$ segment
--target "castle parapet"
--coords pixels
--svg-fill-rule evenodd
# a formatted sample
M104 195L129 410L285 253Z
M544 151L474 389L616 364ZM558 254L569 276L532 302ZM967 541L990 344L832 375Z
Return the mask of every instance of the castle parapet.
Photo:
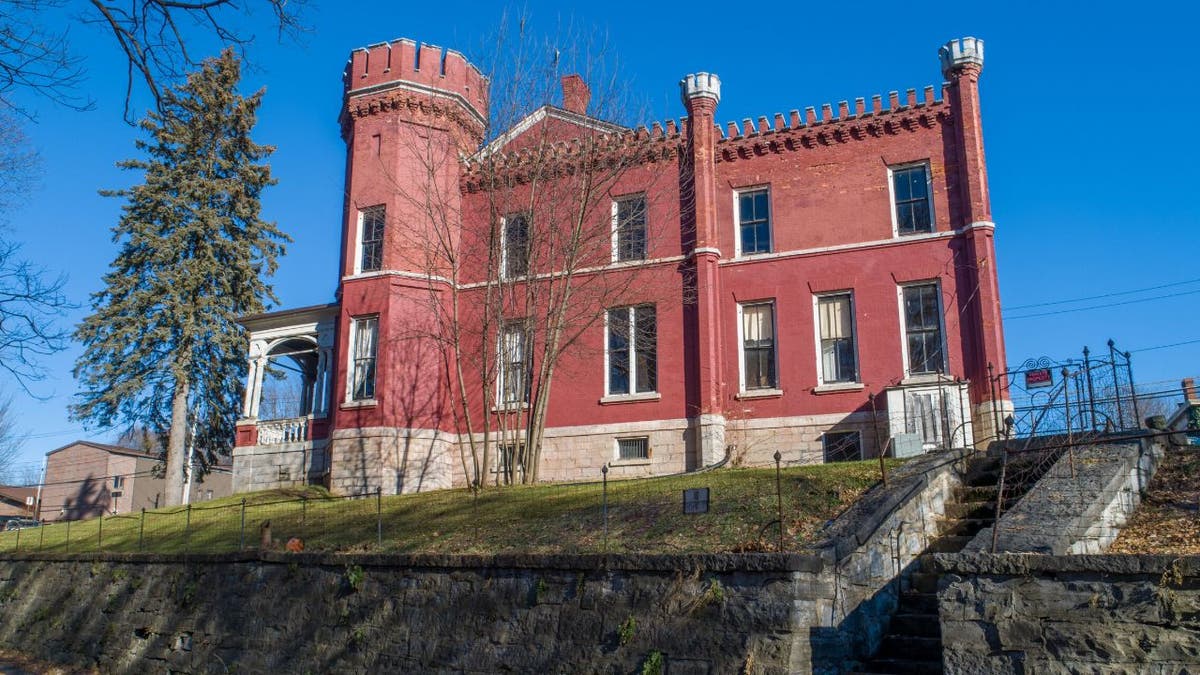
M720 78L714 73L701 72L687 75L680 81L681 97L686 107L688 100L695 98L710 98L715 102L719 102L721 93L721 85Z
M939 56L944 77L951 78L953 74L970 65L974 65L981 71L984 61L984 40L972 37L965 37L958 39L952 40L939 49Z
M427 44L418 45L414 40L403 38L353 50L344 72L345 91L349 96L377 91L389 84L402 82L460 98L482 120L486 120L488 111L488 79L459 52Z

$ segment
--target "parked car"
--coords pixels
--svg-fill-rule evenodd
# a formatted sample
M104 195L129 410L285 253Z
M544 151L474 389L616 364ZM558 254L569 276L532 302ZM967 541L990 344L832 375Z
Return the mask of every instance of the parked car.
M16 520L11 520L4 524L3 531L11 531L36 527L42 525L39 521L31 519L14 519Z

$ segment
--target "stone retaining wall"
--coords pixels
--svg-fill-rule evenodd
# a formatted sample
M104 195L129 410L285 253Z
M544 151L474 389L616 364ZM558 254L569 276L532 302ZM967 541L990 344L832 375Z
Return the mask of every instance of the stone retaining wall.
M940 555L934 556L933 566L941 575L938 597L946 675L1000 673L1115 673L1173 674L1195 672L1200 660L1200 557L1088 555L1062 556L1016 555Z
M1149 440L1133 440L1077 447L1064 454L1011 510L1003 514L997 525L996 551L1006 553L1034 553L1056 555L1104 552L1115 538L1137 506L1162 456L1162 447ZM968 553L990 552L992 548L992 528L985 528L963 550Z
M239 672L547 672L633 673L661 658L662 673L840 673L877 647L906 571L936 531L936 521L958 479L959 452L916 458L891 474L888 486L876 486L825 531L825 538L806 555L746 554L667 556L449 556L258 554L207 557L117 556L72 557L28 554L0 560L0 645L115 673L222 672L235 662Z

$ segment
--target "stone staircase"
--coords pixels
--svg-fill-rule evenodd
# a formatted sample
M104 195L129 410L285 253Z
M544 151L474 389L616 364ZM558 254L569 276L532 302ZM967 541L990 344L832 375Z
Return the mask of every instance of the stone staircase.
M908 578L907 588L900 593L897 606L877 653L854 672L861 673L900 675L917 674L939 674L943 672L941 634L937 602L938 576L923 558ZM964 485L955 489L953 502L946 505L946 516L939 524L939 537L930 544L925 553L958 553L982 531L994 525L996 502L1002 460L999 454L988 453L971 460L964 478ZM1039 473L1024 465L1013 471L1015 462L1024 461L1011 459L1005 487L1005 509L1016 503L1040 477Z

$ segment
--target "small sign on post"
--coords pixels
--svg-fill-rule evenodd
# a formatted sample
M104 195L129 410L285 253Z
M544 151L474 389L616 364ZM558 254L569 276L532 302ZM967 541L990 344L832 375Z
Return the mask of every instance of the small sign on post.
M683 492L683 514L694 514L707 513L709 508L709 487L686 489Z

